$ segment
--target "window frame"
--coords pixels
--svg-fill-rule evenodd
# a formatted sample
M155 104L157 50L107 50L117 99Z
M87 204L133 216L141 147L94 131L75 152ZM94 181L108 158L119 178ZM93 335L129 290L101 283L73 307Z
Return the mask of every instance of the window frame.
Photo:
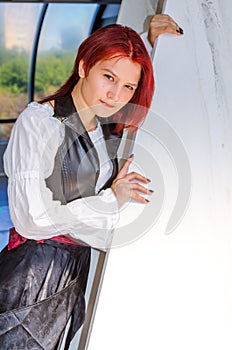
M107 5L116 4L120 5L122 0L106 0L98 1L82 0L78 1L74 0L70 0L68 1L36 1L36 3L41 3L42 5L40 12L38 21L33 42L31 57L29 64L28 89L28 103L34 101L35 86L35 82L36 64L40 37L47 11L50 3L51 4L57 3L61 4L72 3L79 4L77 3L84 4L100 4L96 12L94 20L91 27L90 34L97 29L101 27L102 21L102 16L107 6ZM0 119L0 124L16 123L17 118L7 118L5 119ZM17 1L19 3L34 3L34 1ZM3 3L8 3L7 1L3 1ZM16 2L15 0L12 3Z

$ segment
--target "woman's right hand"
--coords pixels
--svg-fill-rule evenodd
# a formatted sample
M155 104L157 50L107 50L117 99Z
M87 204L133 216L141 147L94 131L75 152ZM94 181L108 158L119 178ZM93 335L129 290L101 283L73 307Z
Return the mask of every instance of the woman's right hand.
M153 46L156 39L159 35L166 33L174 34L180 36L184 34L183 29L179 27L179 26L169 15L165 14L155 14L151 19L149 26L148 39L151 45Z
M149 202L149 201L139 194L138 195L137 191L145 194L152 195L153 191L146 188L137 182L136 180L143 183L147 184L151 181L140 174L136 172L132 172L128 173L129 168L134 158L132 155L125 163L115 179L111 187L117 199L119 207L120 207L130 198L134 200L145 204Z

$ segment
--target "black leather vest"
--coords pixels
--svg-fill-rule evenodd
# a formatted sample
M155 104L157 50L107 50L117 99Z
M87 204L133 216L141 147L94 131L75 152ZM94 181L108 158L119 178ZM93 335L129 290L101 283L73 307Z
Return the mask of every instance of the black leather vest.
M64 126L64 139L57 152L55 159L53 173L46 180L47 185L53 193L53 200L59 200L63 205L78 198L96 195L95 187L99 174L99 161L97 153L91 140L77 112L70 94L56 99L54 107L54 117L59 118ZM118 172L117 152L122 136L122 132L114 132L116 123L110 122L110 118L98 118L102 128L108 154L113 166L112 174L110 178L100 190L110 187Z

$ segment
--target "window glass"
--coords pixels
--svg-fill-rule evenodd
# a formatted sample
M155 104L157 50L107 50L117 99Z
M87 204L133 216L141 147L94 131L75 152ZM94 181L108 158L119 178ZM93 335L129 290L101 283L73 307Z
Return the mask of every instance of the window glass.
M30 58L37 21L40 13L41 4L29 3L0 3L0 119L7 119L16 118L26 104L28 99L27 97L28 75ZM0 126L0 140L8 139L9 137L12 125L11 124L1 123Z
M107 25L116 23L118 14L120 9L120 5L118 4L108 4L102 16L101 26L105 26Z
M36 68L35 85L35 99L36 99L54 92L63 84L71 73L78 48L80 44L90 33L98 5L96 4L72 4L49 4L42 30L39 44Z

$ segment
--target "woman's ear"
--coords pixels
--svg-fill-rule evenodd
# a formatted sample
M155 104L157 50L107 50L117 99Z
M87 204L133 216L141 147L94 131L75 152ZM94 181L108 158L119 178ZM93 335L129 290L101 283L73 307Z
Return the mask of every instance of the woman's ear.
M84 62L84 61L82 60L84 59L80 60L78 69L78 73L80 78L85 78Z

